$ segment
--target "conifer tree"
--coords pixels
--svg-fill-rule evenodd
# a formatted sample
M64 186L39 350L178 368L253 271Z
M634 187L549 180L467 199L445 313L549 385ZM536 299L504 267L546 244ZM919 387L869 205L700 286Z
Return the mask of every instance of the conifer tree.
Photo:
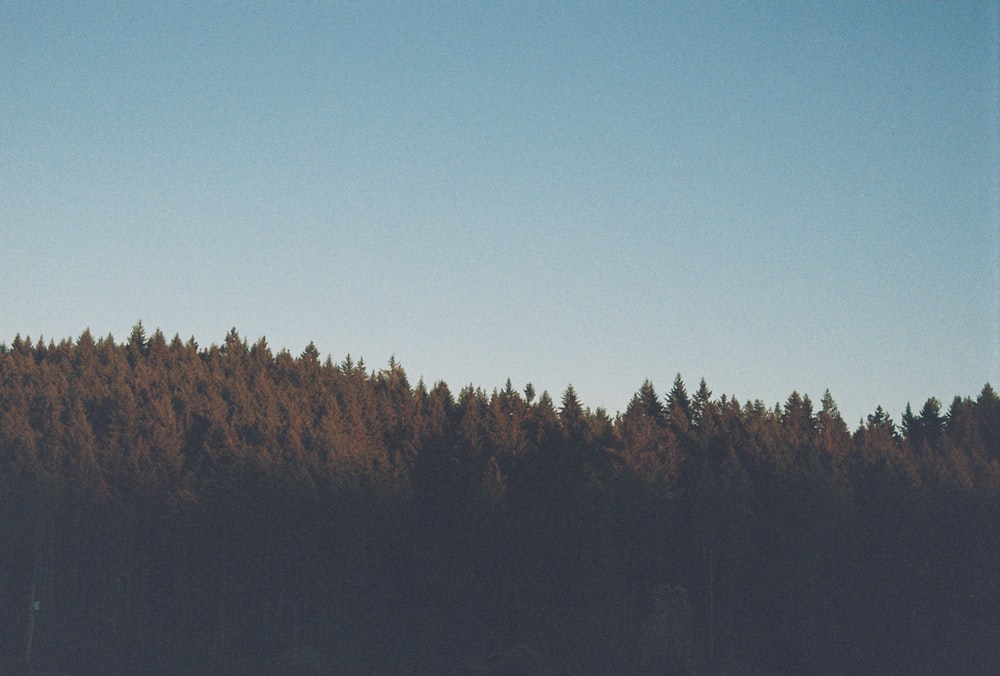
M816 417L817 438L820 450L839 476L844 459L850 450L851 440L849 431L828 388L821 399L821 408Z
M657 426L665 426L667 418L667 411L658 396L651 381L646 379L629 404L629 408L633 408L634 413L645 416L652 420Z
M705 409L711 401L712 392L708 387L704 377L702 377L699 383L699 387L693 398L692 407L692 421L695 426L700 426Z
M671 389L666 398L666 409L668 418L677 431L686 431L692 420L693 411L691 402L686 391L686 387L679 372L675 377Z
M140 356L145 356L147 352L147 341L144 326L140 320L132 328L128 342L129 355L132 360Z
M587 430L586 419L586 414L572 385L569 385L563 394L559 414L560 420L564 435L571 443L585 443Z
M974 638L1000 634L1000 602L988 591L1000 587L1000 398L988 383L976 398L955 396L945 414L936 398L903 416L904 439L881 406L861 421L852 439L828 390L814 413L810 399L795 392L781 405L713 396L703 378L690 400L678 374L664 404L648 380L615 418L587 408L570 385L556 407L548 393L468 386L455 399L444 382L411 387L400 363L370 372L359 362L321 362L312 342L300 356L271 352L263 338L249 347L233 328L220 346L147 335L139 322L123 344L84 331L76 341L16 337L0 358L0 672L76 670L85 673L213 673L225 667L292 673L303 654L323 673L496 672L636 673L651 669L767 673L979 672L1000 661L997 647ZM23 639L31 600L39 602L34 663L24 670ZM384 650L369 651L358 637L375 636ZM448 636L446 649L426 637Z
M991 459L1000 459L1000 397L988 382L981 391L976 400L975 413L987 452Z
M908 406L904 421L906 425L907 438L914 450L921 453L928 451L935 447L943 431L945 419L941 412L941 401L934 397L929 397L918 414L913 416Z

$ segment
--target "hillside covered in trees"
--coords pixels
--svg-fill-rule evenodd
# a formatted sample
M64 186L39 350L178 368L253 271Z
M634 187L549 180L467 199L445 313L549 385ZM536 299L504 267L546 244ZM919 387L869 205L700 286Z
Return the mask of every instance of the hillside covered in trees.
M125 344L89 334L57 343L15 338L0 358L0 672L57 670L74 674L308 673L479 674L534 673L996 673L1000 660L1000 400L989 384L974 398L957 397L946 407L934 398L896 423L880 408L852 432L828 392L818 404L795 392L779 407L714 395L704 381L690 393L679 375L662 394L644 382L619 416L588 409L569 386L557 401L529 386L494 390L409 382L402 365L370 370L363 362L322 360L312 343L297 357L229 332L222 344L206 347L136 326Z

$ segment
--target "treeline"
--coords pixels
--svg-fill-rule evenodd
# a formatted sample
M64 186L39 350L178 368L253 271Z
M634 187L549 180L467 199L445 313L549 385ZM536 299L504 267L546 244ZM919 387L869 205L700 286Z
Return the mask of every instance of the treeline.
M58 671L76 674L143 673L486 673L996 673L1000 665L1000 400L988 384L975 399L956 397L946 409L934 398L896 424L880 407L852 433L827 392L818 404L794 392L781 407L714 396L704 381L690 394L679 375L662 396L646 381L619 416L585 407L570 386L557 401L531 387L494 390L410 382L399 363L371 370L363 362L323 360L312 343L297 357L229 332L221 346L148 335L139 323L124 344L89 334L57 343L15 338L0 354L0 671Z

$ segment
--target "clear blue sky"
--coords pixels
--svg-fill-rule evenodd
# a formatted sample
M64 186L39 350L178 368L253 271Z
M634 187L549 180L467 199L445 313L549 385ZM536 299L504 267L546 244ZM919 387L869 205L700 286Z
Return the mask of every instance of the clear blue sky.
M998 9L995 3L262 3L30 3L0 5L0 340L77 337L85 328L124 341L133 323L219 344L230 328L298 355L310 340L338 362L348 353L382 368L394 354L412 378L494 389L510 379L558 395L572 382L585 404L619 411L647 377L663 394L679 371L692 391L703 376L715 393L782 403L794 389L818 399L829 388L851 427L881 403L897 421L905 403L977 394L987 380L1000 387L1000 122Z

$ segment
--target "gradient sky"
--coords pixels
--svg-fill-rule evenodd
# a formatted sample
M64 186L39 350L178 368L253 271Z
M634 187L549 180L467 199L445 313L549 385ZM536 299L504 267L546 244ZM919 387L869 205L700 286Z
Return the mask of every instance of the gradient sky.
M908 400L917 410L928 397L976 396L987 381L1000 387L1000 32L997 3L286 3L47 3L3 2L0 16L0 338L76 338L85 329L124 341L135 322L205 344L222 342L229 328L298 355L310 340L337 362L349 353L381 369L394 354L412 379L492 388L531 382L557 399L570 382L586 405L620 411L647 377L664 394L679 371L693 392L702 376L714 392L775 404L796 390L818 400L828 387L850 426L882 404L897 421Z

